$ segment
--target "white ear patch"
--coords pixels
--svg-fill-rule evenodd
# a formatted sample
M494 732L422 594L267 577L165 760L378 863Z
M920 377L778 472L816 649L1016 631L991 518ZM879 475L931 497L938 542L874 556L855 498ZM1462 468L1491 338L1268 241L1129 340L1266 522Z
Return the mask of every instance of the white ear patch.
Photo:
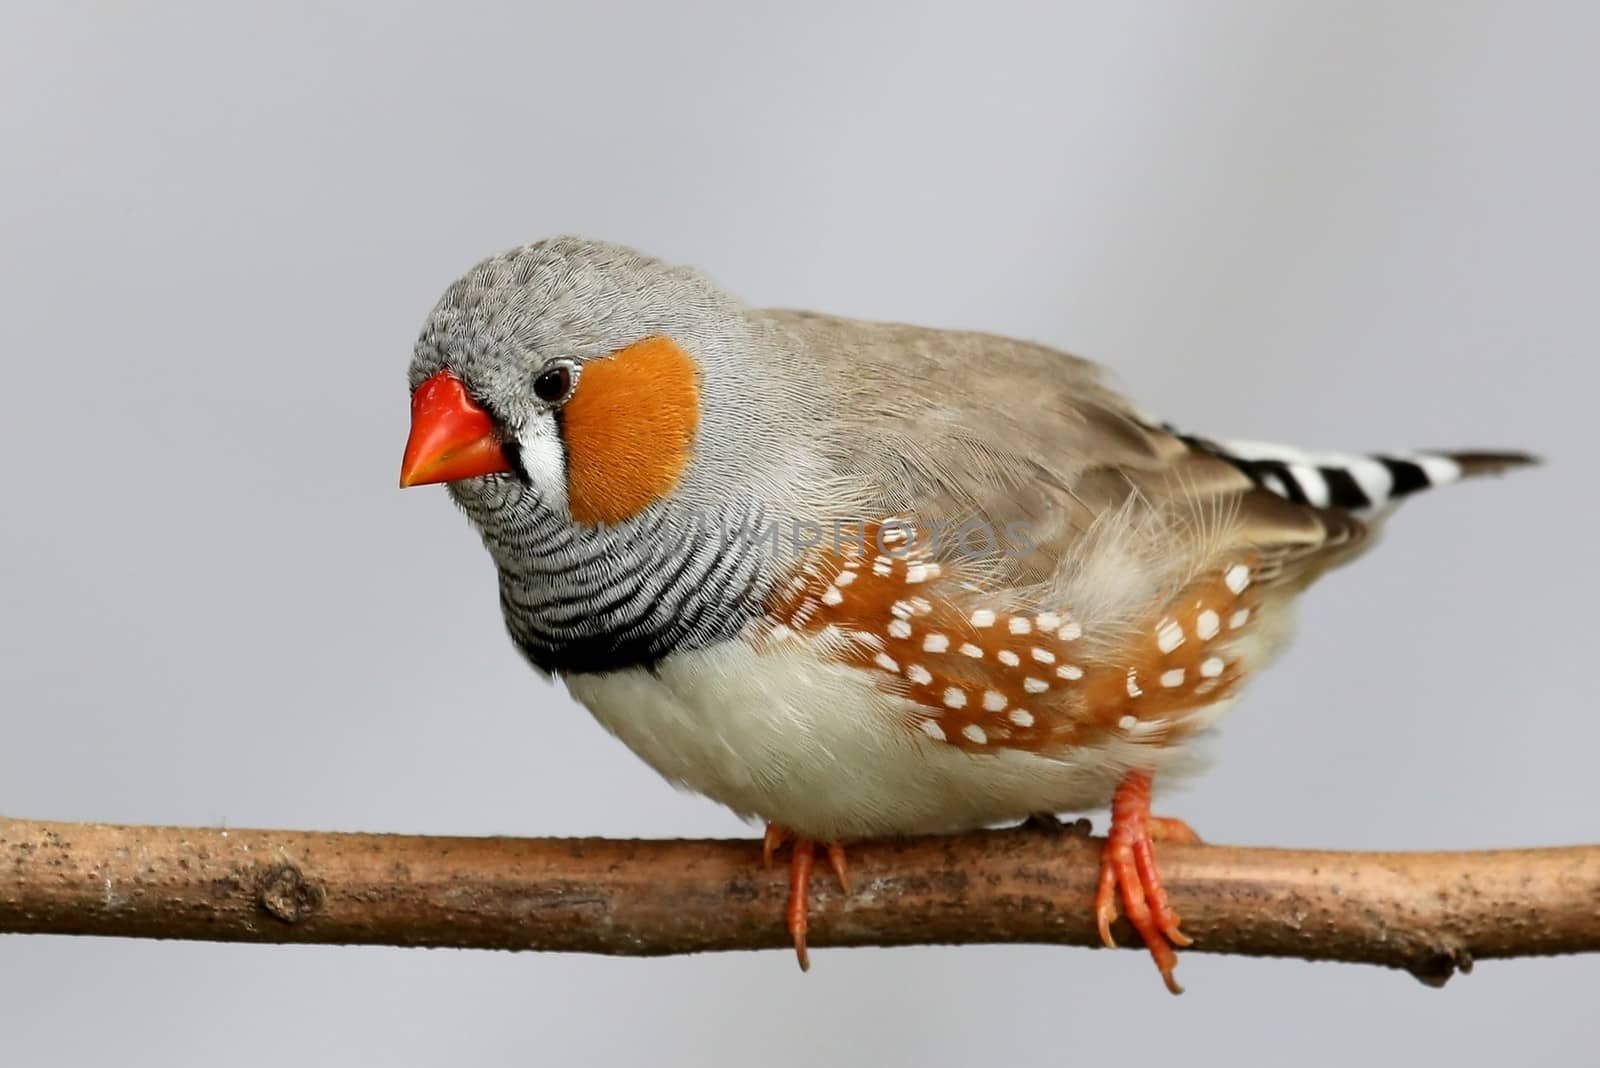
M518 453L523 467L539 500L548 507L559 512L567 511L567 493L564 455L554 417L547 413L533 419L522 431L517 440Z

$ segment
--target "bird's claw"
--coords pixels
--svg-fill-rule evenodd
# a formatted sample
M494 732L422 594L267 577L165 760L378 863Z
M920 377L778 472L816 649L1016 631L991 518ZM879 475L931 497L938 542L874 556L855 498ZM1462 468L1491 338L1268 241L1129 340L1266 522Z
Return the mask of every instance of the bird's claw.
M815 840L798 836L772 823L768 822L763 841L763 863L770 868L775 853L787 842L792 841L788 898L785 913L786 925L795 949L801 971L809 971L809 957L806 938L808 929L809 905L809 890L818 844ZM823 844L828 863L844 893L850 892L844 847L837 841Z
M1199 842L1199 836L1180 820L1150 816L1150 775L1134 771L1119 786L1113 799L1111 828L1102 851L1095 912L1101 940L1107 947L1116 948L1110 929L1117 916L1119 889L1124 913L1152 955L1170 993L1183 993L1173 974L1178 959L1173 946L1189 946L1193 941L1181 931L1179 918L1169 904L1155 860L1152 842L1156 840Z

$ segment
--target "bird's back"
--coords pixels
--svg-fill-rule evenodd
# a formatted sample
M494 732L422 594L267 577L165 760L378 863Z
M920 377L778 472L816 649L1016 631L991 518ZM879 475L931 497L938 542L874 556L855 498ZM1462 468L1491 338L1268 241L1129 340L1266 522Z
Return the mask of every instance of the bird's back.
M1112 387L1098 364L1037 344L989 334L843 319L814 313L778 310L757 312L812 369L810 376L833 400L821 440L844 488L837 510L843 516L904 516L949 527L975 521L996 534L1021 527L1026 550L983 561L983 583L1012 590L1020 601L1075 595L1078 602L1115 602L1117 587L1129 586L1125 605L1105 604L1107 617L1121 617L1150 602L1155 590L1180 584L1218 554L1245 548L1260 555L1262 584L1294 591L1357 553L1396 504L1421 490L1534 462L1515 452L1331 453L1188 435L1147 415Z

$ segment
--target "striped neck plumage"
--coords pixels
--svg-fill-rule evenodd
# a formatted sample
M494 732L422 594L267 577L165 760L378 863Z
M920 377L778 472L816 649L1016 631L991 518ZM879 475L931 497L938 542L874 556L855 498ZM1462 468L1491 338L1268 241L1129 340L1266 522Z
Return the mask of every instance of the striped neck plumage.
M583 526L539 502L537 495L512 478L491 478L451 489L472 520L498 568L502 608L511 636L532 664L546 673L578 674L652 665L674 651L701 647L735 636L760 610L774 570L769 544L737 533L760 528L763 519L759 506L732 500L718 515L687 516L666 505L654 507L631 520L616 525Z

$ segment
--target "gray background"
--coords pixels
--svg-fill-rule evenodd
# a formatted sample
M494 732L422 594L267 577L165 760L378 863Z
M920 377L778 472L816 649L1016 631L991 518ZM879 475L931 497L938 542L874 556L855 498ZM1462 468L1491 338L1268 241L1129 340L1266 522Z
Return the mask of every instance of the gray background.
M442 286L483 253L559 230L605 236L701 266L751 300L1017 333L1108 361L1146 406L1202 432L1338 447L1523 446L1552 457L1546 469L1445 492L1407 508L1379 550L1308 596L1300 640L1227 722L1214 772L1166 805L1218 841L1377 849L1578 843L1597 839L1594 482L1600 162L1600 10L1589 4L1306 4L962 5L594 6L48 5L8 2L0 15L0 446L7 495L0 535L0 811L62 819L541 835L752 835L713 804L672 791L517 658L501 631L488 559L441 492L394 489L407 415L403 373L413 335ZM1186 956L1187 997L1168 999L1145 955L1031 947L820 952L808 978L777 952L641 962L561 956L13 938L0 940L0 1057L7 1065L372 1063L1065 1064L1150 1055L1191 1064L1338 1063L1406 1054L1470 1065L1543 1060L1592 1041L1595 959L1488 963L1438 993L1401 974L1347 966Z

